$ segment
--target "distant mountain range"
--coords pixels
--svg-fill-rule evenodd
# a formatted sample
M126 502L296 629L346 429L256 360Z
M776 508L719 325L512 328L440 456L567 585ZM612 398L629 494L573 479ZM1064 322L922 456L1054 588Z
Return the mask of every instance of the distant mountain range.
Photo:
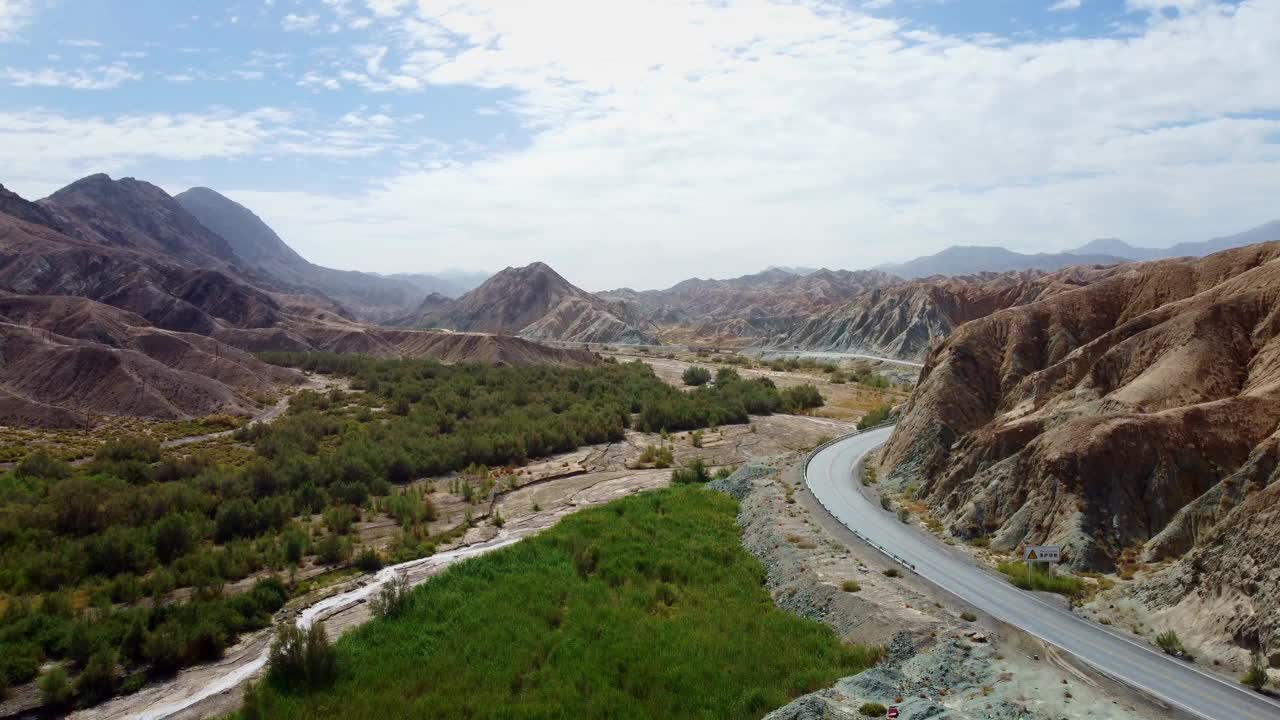
M1104 254L1137 261L1144 261L1187 256L1198 257L1233 248L1267 241L1280 239L1280 219L1237 234L1215 238L1206 241L1181 243L1167 248L1151 248L1135 247L1118 239L1101 239L1093 241L1071 251L1080 254Z
M933 255L921 257L902 263L879 265L877 269L908 279L941 276L949 277L971 275L987 272L1006 272L1032 270L1051 272L1077 265L1107 265L1127 262L1125 257L1099 253L1058 253L1022 254L1001 247L991 246L953 246Z

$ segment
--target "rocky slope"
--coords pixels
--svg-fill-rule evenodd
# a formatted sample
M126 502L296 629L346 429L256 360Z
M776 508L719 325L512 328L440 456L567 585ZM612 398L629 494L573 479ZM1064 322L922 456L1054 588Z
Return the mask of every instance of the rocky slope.
M403 316L413 310L422 300L424 278L414 282L361 272L337 270L310 263L291 248L264 222L250 210L208 188L196 187L177 195L174 199L203 225L225 239L236 255L247 266L289 284L306 288L334 299L358 318L377 321ZM439 289L447 287L448 283L438 282Z
M665 290L636 291L626 288L600 294L607 299L625 302L647 321L664 328L670 339L703 344L761 343L787 332L811 316L833 310L859 294L900 283L899 279L879 271L834 271L823 269L801 274L779 268L772 268L763 272L726 280L689 279Z
M633 318L625 304L605 300L575 287L544 263L537 262L521 268L509 267L491 277L479 287L451 303L441 302L439 298L427 298L419 314L402 320L402 324L423 327L440 327L463 331L520 336L531 340L639 344L656 342L656 338Z
M1225 251L1202 259L1172 260L1116 267L1089 285L964 324L929 354L919 384L880 459L880 473L891 487L913 489L955 533L964 536L990 535L992 547L1011 550L1024 543L1062 543L1071 566L1110 569L1124 556L1179 560L1176 591L1162 595L1167 602L1202 602L1226 594L1242 603L1236 635L1262 632L1275 641L1280 562L1270 550L1276 539L1276 524L1265 522L1274 508L1278 432L1280 428L1280 242Z
M1033 271L952 278L938 277L875 288L859 294L842 307L808 318L772 342L776 347L866 353L906 359L921 359L932 345L946 337L962 324L1006 308L1025 304L1088 284L1107 271L1098 268L1080 267L1047 276Z
M0 292L0 411L0 423L71 428L88 424L92 416L121 415L181 420L216 413L249 414L258 406L247 394L301 381L297 373L268 365L252 356L203 336L157 329L140 316L83 298L51 296L22 296Z

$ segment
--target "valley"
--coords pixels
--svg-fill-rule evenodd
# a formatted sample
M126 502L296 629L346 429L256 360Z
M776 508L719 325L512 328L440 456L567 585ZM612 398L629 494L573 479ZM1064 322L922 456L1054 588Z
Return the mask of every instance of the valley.
M1172 629L1201 662L1235 675L1275 659L1275 589L1268 558L1276 401L1272 394L1276 243L1246 245L1254 231L1204 243L1215 255L1141 263L1106 254L1026 255L959 247L899 268L841 271L776 268L728 280L689 279L666 290L586 292L540 261L486 277L336 271L306 261L249 209L204 186L173 196L144 181L92 175L34 203L0 192L0 603L4 717L45 711L85 718L244 718L365 712L393 695L406 697L398 712L487 717L506 699L532 708L617 706L558 679L599 669L565 663L550 647L589 648L605 667L619 654L726 653L741 630L778 622L805 639L784 670L733 678L700 711L718 717L860 712L865 702L977 718L993 703L1010 717L1074 718L1095 703L1112 704L1115 718L1161 717L1170 710L1017 628L971 614L966 604L896 571L876 549L826 515L799 475L812 448L863 428L898 423L870 466L889 507L994 568L1029 543L1060 543L1068 555L1071 616L1114 625L1147 644ZM727 586L654 579L641 543L605 518L657 512L626 532L659 533L665 498L690 512L672 547L710 532L737 570ZM648 610L611 621L621 635L656 622L676 634L654 649L643 631L619 645L592 644L582 625L535 627L501 599L533 588L582 608L588 597ZM760 562L771 602L705 634L708 597L752 592ZM315 629L327 638L305 640L337 669L301 681L278 655L290 628ZM449 684L449 661L505 641L527 659ZM588 535L619 543L604 576L556 571L566 542L573 566ZM658 713L692 700L636 666L646 680L612 686ZM406 674L396 663L428 647L448 648L409 686L375 679ZM435 630L417 635L379 609L392 601ZM474 585L510 562L518 590ZM467 628L464 638L448 632L442 600ZM1044 688L1055 681L1075 688L1049 703ZM1248 562L1223 559L1227 545L1245 552Z

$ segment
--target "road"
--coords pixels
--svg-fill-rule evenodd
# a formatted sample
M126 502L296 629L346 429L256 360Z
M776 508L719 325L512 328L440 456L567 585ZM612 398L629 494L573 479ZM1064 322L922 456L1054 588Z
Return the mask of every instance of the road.
M948 548L919 528L897 521L895 514L881 509L854 479L853 469L867 453L887 441L893 427L886 427L836 441L816 452L806 468L806 482L816 498L839 521L856 534L915 570L921 577L997 619L1014 626L1069 653L1103 673L1193 715L1210 720L1275 720L1280 717L1280 703L1090 622L1012 586L1000 576L979 566L961 551Z

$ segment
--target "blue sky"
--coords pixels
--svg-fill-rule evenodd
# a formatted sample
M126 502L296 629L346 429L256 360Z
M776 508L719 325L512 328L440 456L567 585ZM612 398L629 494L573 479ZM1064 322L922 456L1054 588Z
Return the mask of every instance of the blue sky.
M0 0L0 130L5 186L35 198L92 171L147 179L175 193L195 184L209 185L250 206L308 258L337 267L390 271L466 267L490 269L542 259L587 288L664 286L691 275L728 276L774 264L864 267L957 244L1000 244L1026 251L1066 249L1102 235L1161 245L1240 230L1278 216L1271 199L1280 176L1280 92L1274 83L1280 0L848 0L655 0L645 3L604 0L277 0L270 2Z

